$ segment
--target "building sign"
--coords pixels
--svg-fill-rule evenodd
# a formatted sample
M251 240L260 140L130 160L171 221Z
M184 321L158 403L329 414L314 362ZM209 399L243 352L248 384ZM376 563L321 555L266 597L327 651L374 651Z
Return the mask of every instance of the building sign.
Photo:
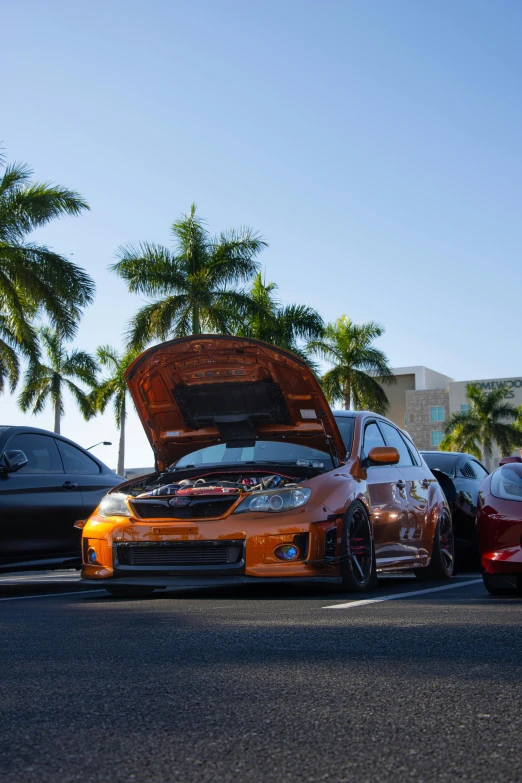
M474 382L466 385L480 389L486 392L495 390L501 388L505 388L508 392L505 398L514 398L515 396L514 389L522 388L522 379L517 379L495 380Z

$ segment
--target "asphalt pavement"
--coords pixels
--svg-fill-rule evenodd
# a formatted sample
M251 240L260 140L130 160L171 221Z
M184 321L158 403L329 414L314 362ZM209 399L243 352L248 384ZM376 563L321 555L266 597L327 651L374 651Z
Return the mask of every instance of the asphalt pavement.
M70 783L171 783L317 781L340 783L390 783L448 781L519 783L522 779L521 738L522 598L493 598L486 593L477 574L466 574L446 583L425 584L408 577L381 579L377 591L360 597L333 594L326 590L270 586L160 594L152 599L123 600L80 587L76 571L51 574L12 574L0 576L0 778L3 783Z

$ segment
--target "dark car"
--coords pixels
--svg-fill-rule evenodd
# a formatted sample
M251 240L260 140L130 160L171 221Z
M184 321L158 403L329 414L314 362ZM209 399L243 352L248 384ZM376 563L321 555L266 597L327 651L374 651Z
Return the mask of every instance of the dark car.
M422 451L422 456L437 479L446 497L452 513L454 534L455 538L457 566L463 568L479 568L480 564L476 526L478 495L481 484L484 478L488 476L488 472L476 458L466 453L427 451Z
M73 526L75 521L89 517L108 490L121 483L123 479L86 450L66 438L44 430L22 426L0 426L0 571L33 568L73 567L80 564L81 531Z

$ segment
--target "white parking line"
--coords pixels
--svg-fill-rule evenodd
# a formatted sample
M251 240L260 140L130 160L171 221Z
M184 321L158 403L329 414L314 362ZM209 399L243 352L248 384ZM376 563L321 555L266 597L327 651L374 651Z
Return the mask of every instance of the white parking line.
M385 601L398 599L431 593L463 587L482 583L483 579L476 579L471 581L454 583L447 585L426 589L401 593L370 599L357 600L339 604L331 605L323 607L325 609L342 609L356 607Z
M82 595L96 593L107 592L102 589L97 589L95 590L80 590L68 592L63 592L55 594L44 594L29 596L16 596L4 598L0 598L0 601L25 600L32 599L55 597L59 596L78 595Z

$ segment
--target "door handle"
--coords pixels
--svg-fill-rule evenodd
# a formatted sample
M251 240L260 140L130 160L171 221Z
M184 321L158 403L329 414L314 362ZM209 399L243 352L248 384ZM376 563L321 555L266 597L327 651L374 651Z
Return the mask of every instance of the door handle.
M67 490L69 490L76 489L78 486L78 484L68 481L67 481L63 484L63 488Z
M402 489L400 490L405 489L406 485L405 481L401 480L400 480L396 482L396 484L397 488Z

